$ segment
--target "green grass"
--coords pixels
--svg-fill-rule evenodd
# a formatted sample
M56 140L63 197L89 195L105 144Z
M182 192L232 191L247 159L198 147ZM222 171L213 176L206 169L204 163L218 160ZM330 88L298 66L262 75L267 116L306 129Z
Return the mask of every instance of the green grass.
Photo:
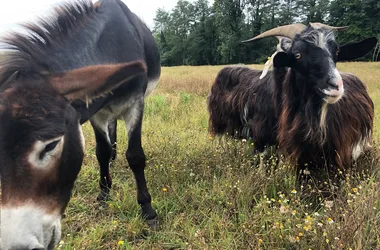
M376 106L376 114L373 152L358 164L363 171L351 173L339 190L335 190L333 197L311 202L301 190L296 190L294 168L286 164L275 166L273 159L265 163L265 167L258 167L258 156L252 155L252 143L225 138L219 139L211 138L207 132L208 120L206 97L216 73L222 67L180 67L164 68L159 87L146 102L143 130L143 146L148 160L146 172L149 189L153 198L153 205L159 214L160 228L153 232L139 217L139 207L136 200L136 190L133 175L124 156L127 139L123 123L119 120L118 157L111 168L114 185L111 192L112 200L102 209L95 200L98 193L98 168L95 153L95 141L90 124L83 125L86 141L86 157L63 221L62 240L57 249L339 249L380 249L380 168L377 163L379 130L380 78L380 63L347 63L338 65L341 70L354 73L366 83ZM263 67L255 64L255 68Z

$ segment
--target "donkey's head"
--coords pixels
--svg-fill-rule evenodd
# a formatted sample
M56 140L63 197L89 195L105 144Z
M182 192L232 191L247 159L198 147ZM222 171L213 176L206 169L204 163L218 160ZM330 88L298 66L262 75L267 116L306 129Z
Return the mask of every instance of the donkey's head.
M100 65L87 67L63 73L53 74L42 72L37 73L15 72L0 85L0 160L1 200L0 249L4 250L15 249L53 249L60 239L61 228L60 219L69 201L73 185L81 166L84 153L84 142L77 112L70 104L74 100L81 100L88 101L102 95L106 94L131 78L146 73L145 67L140 61L128 64Z
M369 38L357 43L354 43L343 46L339 46L335 39L334 30L346 29L348 27L334 27L319 23L312 23L307 26L300 24L295 24L278 27L263 33L245 42L253 41L262 38L270 36L279 36L289 38L280 40L277 50L272 57L274 67L278 68L285 67L290 67L302 81L297 81L302 84L299 86L293 86L293 89L305 88L309 91L304 91L300 90L299 92L304 93L315 94L328 103L335 103L344 95L344 88L342 78L336 67L336 62L341 61L352 60L363 56L375 47L377 40L375 37ZM291 43L288 42L291 38Z

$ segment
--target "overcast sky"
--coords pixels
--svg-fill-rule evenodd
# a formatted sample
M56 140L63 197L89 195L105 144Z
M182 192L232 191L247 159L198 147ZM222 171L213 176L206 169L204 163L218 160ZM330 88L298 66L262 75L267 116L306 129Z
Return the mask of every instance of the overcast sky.
M65 2L64 0L12 0L8 1L2 0L0 7L0 34L10 29L14 28L14 24L33 19L37 16L44 15L49 8L60 3ZM154 24L153 20L155 13L158 8L163 8L167 10L171 10L176 4L178 0L121 0L126 3L129 8L147 23L152 30ZM96 2L95 0L92 1Z

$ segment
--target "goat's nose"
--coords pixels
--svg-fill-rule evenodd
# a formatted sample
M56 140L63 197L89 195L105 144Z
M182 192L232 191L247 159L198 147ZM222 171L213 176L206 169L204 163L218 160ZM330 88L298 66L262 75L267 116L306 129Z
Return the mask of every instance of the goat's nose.
M328 82L328 84L329 88L337 90L339 90L339 85L334 82Z

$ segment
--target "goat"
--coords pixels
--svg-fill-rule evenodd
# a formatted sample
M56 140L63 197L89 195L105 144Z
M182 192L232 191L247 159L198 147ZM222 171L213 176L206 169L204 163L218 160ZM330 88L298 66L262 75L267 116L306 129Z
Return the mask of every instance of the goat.
M226 67L219 72L208 96L208 109L210 114L209 131L214 134L220 134L229 133L243 138L252 137L255 144L255 150L263 152L266 146L275 145L299 168L304 169L306 165L311 169L319 171L320 167L327 167L329 171L344 170L368 148L373 128L374 106L363 82L352 74L340 73L336 68L336 61L350 60L366 55L376 44L377 38L369 38L360 42L338 47L333 32L334 27L320 24L311 24L307 26L300 24L295 24L276 28L244 42L252 41L269 36L283 36L292 40L291 46L284 47L280 39L280 49L272 57L266 68L273 63L274 69L268 76L265 72L241 67Z

